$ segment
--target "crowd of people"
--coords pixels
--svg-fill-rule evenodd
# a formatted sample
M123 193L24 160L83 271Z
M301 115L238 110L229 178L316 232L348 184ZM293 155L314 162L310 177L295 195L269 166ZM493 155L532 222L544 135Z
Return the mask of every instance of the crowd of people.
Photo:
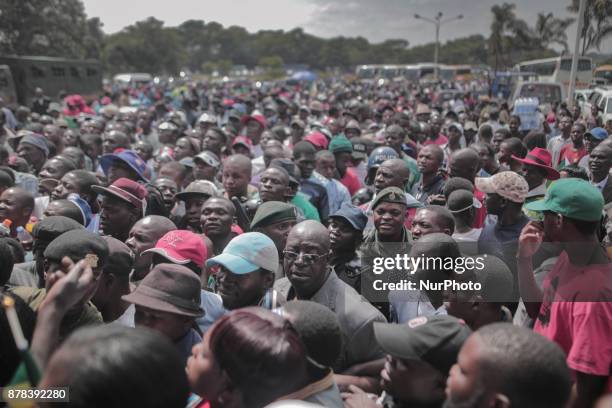
M465 91L446 101L436 85L396 84L375 85L337 80L298 85L249 83L190 84L174 89L148 85L110 89L94 102L73 94L51 99L39 88L31 106L0 107L0 227L0 299L0 387L68 387L71 407L244 408L273 407L520 407L612 407L612 343L608 342L612 331L612 121L603 124L599 114L561 103L539 108L540 127L526 130L508 102ZM377 270L376 260L402 257L450 260L453 266L425 262L410 272L385 262L384 274ZM19 349L7 304L13 304L30 351ZM406 282L457 283L457 288L421 287L415 291L399 284Z

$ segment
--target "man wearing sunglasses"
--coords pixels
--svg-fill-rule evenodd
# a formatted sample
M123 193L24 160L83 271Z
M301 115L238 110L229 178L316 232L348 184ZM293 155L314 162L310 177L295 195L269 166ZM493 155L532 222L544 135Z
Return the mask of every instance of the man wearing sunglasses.
M339 373L358 363L370 361L381 357L382 353L375 340L372 329L372 322L385 322L384 316L370 304L364 301L354 289L340 279L329 266L330 239L328 230L317 221L308 220L298 224L290 231L284 253L284 269L287 276L276 281L275 288L289 300L297 299L308 300L324 305L336 313L344 339L343 351L333 370Z

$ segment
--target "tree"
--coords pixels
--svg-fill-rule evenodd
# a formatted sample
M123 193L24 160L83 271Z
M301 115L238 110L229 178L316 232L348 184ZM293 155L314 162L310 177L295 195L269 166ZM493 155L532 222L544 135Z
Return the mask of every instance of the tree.
M612 35L612 0L587 0L585 11L583 28L581 34L582 41L581 54L584 55L589 49L596 48L598 51L604 39ZM569 11L577 13L579 9L579 0L572 0L568 8Z
M535 29L535 34L541 45L546 48L552 45L557 44L562 46L565 54L569 51L567 33L567 28L576 20L573 18L564 18L566 19L555 18L552 13L538 13Z
M276 56L269 56L263 57L258 61L258 65L264 70L266 79L276 79L281 77L285 75L284 68L284 64L283 60L280 56L274 55Z
M87 47L91 46L99 48L100 44L92 42L96 39L89 35L88 24L84 10L84 6L80 0L0 0L0 52L7 54L30 55L41 55L83 58L88 56ZM87 37L90 42L84 42Z
M114 73L129 70L156 73L174 74L178 72L186 60L185 50L181 42L178 28L165 28L162 21L150 17L146 20L141 21L125 28L121 31L108 37L105 49L106 69Z

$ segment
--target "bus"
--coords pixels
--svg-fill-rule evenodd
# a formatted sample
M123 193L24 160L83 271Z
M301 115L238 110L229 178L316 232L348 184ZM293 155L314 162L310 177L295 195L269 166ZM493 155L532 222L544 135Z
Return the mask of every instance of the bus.
M597 67L594 71L593 77L593 81L598 85L612 85L612 65L604 65Z
M541 82L552 82L559 83L567 90L569 86L572 61L572 55L556 57L522 62L516 65L513 70L517 72L531 72L537 75L537 80ZM593 74L593 67L592 58L582 56L578 58L578 62L575 89L587 88L591 85Z
M29 106L34 95L35 88L40 87L49 97L56 98L62 90L68 94L80 94L87 100L95 98L100 92L102 88L102 70L101 65L98 61L90 60L75 60L59 58L38 56L0 56L0 92L7 94L2 97L11 101L11 105L19 104Z

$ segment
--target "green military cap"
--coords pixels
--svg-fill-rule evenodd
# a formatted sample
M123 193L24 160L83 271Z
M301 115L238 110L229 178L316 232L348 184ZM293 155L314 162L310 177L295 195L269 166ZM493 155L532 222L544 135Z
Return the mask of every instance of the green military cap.
M259 227L265 227L278 222L288 220L296 220L297 216L296 207L290 204L278 201L269 201L264 203L263 203L258 207L250 226L252 230Z
M353 153L353 146L351 142L343 135L339 135L332 138L329 145L328 150L334 153L339 153L344 152Z
M406 196L403 190L397 187L387 187L379 192L376 196L372 203L371 207L372 209L376 208L380 204L385 202L392 203L397 203L407 205L406 200Z

